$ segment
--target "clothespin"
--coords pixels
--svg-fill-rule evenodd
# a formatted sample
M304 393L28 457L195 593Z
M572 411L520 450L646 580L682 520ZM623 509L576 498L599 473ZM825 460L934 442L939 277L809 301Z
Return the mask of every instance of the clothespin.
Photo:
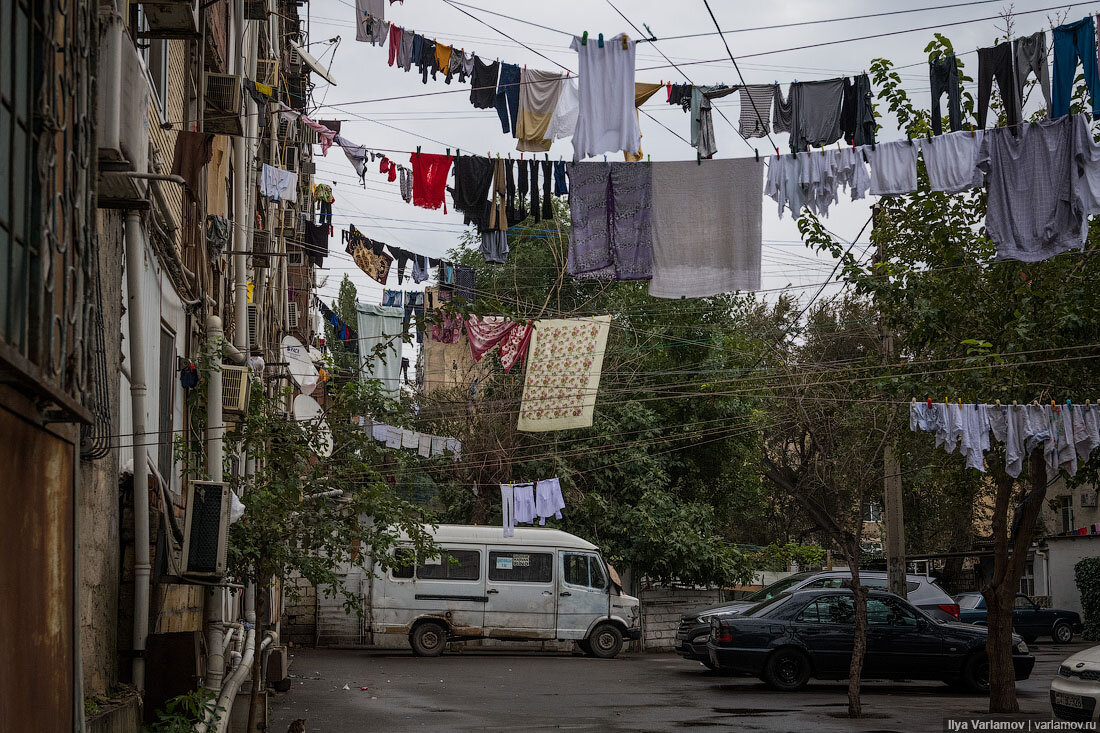
M585 30L582 35L581 40L582 45L586 45L587 44L588 36L589 34L587 30Z
M418 156L421 152L421 146L417 146L416 151Z
M995 402L996 407L999 409L1001 408L1001 404L999 399L998 398Z
M607 157L605 153L603 156L603 160L606 164L607 161Z
M1013 402L1013 407L1018 407L1017 401L1015 399Z
M930 410L931 409L933 405L933 401L931 397L927 398L927 406Z
M549 161L549 154L547 153L545 153L545 160L548 161Z
M601 33L599 34L598 35L598 47L600 48L604 48L604 38L602 33Z
M759 162L760 159L758 150L754 148L754 154L756 162Z
M626 52L629 48L629 40L627 34L623 33L621 37L621 42L622 50Z
M450 148L446 148L446 155L449 156L450 156L451 150L450 152Z
M969 122L970 133L972 137L975 137L975 133L972 121L970 124Z
M946 396L944 400L945 406L949 406L949 400Z
M961 409L962 404L961 402L961 398L957 398L957 404Z
M1086 406L1086 410L1091 410L1091 401L1087 399L1085 404Z
M647 163L650 162L651 162L651 157L648 153L647 155Z
M1071 400L1067 399L1066 401L1066 405L1070 410L1071 412L1073 409L1073 405Z

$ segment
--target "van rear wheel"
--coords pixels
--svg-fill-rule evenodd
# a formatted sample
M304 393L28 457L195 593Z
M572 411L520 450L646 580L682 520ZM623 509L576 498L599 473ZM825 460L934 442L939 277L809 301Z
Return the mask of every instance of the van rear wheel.
M589 640L582 639L576 641L577 647L586 655L592 655L592 649L588 641Z
M623 644L622 634L618 627L610 623L602 623L595 628L586 641L590 649L590 654L598 658L608 659L613 658L621 651Z
M416 626L410 634L410 643L415 655L425 657L433 657L441 655L446 645L447 639L447 629L441 624L433 622L425 622Z

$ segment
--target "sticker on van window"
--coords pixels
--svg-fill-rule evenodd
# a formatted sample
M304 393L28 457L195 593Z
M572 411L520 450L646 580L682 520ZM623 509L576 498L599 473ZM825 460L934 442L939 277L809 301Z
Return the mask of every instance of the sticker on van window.
M504 557L498 556L496 559L496 569L501 570L513 570L513 557Z
M422 561L422 566L437 566L442 564L442 560L441 556L437 556L426 558Z
M531 562L530 560L531 556L528 554L513 554L512 560L515 567L530 567Z

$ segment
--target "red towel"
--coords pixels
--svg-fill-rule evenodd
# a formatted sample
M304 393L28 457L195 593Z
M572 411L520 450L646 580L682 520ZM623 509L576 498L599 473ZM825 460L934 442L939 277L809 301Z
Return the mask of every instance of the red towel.
M446 184L452 160L451 155L413 153L411 157L413 180L413 203L417 206L430 209L437 209L443 206L446 214L445 196Z

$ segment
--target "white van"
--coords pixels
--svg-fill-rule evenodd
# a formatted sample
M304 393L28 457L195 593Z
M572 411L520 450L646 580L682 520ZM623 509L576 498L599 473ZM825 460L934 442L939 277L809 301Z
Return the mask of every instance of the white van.
M576 536L550 528L516 528L514 537L503 538L501 527L483 526L441 525L431 534L447 555L381 571L375 566L368 595L370 630L376 634L407 634L413 651L420 656L441 655L447 642L477 639L575 641L585 653L608 659L620 653L624 639L640 638L640 612L638 599L623 593L616 572L605 563L596 546Z

